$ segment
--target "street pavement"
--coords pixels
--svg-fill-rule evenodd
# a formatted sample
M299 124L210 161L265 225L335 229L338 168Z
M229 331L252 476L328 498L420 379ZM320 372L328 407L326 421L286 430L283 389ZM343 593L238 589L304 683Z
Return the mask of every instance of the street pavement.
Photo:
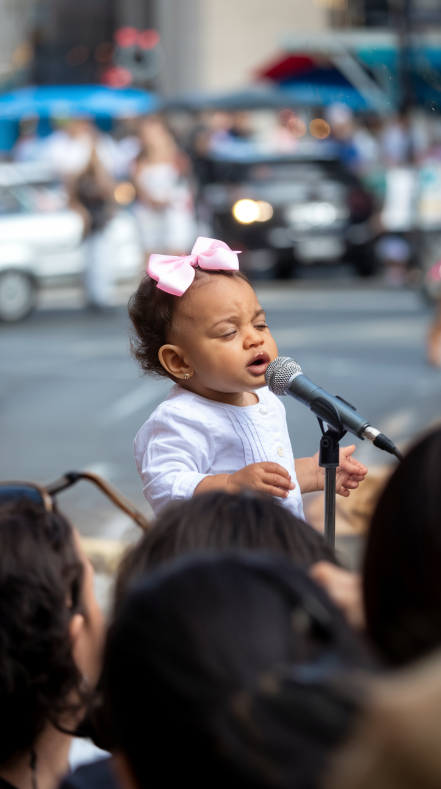
M88 469L102 474L149 514L134 463L132 444L136 432L166 394L171 384L141 378L129 352L129 322L123 304L110 314L95 314L82 309L79 293L72 290L43 295L40 309L22 324L0 326L0 479L27 479L47 483L69 470ZM415 290L388 290L379 282L329 280L324 282L267 283L256 288L280 352L297 360L308 377L354 404L359 412L404 448L414 437L441 417L441 371L429 367L425 360L425 337L432 312ZM85 536L112 539L135 539L138 529L86 482L60 495L60 504ZM312 455L318 448L320 433L316 419L304 406L284 397L295 456ZM356 441L358 458L372 467L395 461L366 442ZM119 301L126 301L127 292L123 292Z

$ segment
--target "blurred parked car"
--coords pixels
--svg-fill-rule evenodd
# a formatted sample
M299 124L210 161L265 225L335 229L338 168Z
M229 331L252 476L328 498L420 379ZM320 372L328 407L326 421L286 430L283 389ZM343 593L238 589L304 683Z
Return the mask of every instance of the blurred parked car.
M69 208L67 193L62 183L56 179L46 165L34 163L0 164L0 320L11 322L21 320L35 307L37 289L41 286L52 286L73 284L81 281L86 262L85 249L83 242L83 220L79 214ZM127 210L120 210L112 220L109 229L112 239L113 254L108 265L113 267L115 281L133 278L141 270L143 255L135 219Z
M369 275L375 271L376 261L373 249L375 234L370 220L374 212L373 199L357 178L345 169L334 153L326 157L311 156L257 157L243 161L219 158L211 160L210 179L200 190L198 206L200 218L207 224L207 234L221 238L233 249L242 250L241 263L251 276L291 276L299 267L319 263L334 264L345 260L353 263L361 275Z

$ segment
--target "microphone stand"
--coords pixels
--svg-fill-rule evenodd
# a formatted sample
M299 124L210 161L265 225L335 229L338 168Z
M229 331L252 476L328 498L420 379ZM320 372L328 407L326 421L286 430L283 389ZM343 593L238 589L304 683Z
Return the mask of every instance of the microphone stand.
M333 421L340 425L340 429L336 429L328 424L328 428L325 432L324 426L324 422L321 418L317 417L322 434L320 442L319 461L319 466L325 469L324 500L324 535L327 546L334 550L335 544L335 524L336 470L339 465L339 442L347 432L343 427L338 411L329 403L323 400L324 405L329 409L333 410Z

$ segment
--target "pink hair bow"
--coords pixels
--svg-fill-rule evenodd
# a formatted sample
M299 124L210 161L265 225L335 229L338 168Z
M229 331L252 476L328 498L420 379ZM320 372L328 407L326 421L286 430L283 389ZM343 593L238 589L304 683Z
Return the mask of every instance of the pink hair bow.
M156 254L152 254L149 259L147 270L148 275L158 282L158 288L172 295L182 296L194 281L196 265L205 270L223 270L230 271L239 269L238 253L230 249L227 244L218 240L198 236L190 255L178 257Z

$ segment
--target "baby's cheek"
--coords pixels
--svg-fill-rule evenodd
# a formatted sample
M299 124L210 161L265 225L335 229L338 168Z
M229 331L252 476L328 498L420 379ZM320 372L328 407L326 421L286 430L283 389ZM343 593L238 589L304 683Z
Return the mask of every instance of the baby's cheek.
M275 341L271 334L270 334L267 340L266 344L268 352L272 360L278 357L278 349Z

